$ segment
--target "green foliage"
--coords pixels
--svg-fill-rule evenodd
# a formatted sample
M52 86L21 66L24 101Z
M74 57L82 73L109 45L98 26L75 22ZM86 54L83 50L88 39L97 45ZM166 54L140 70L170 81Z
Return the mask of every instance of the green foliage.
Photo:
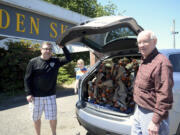
M114 12L117 8L117 6L113 4L109 1L109 3L107 5L103 6L101 4L97 3L97 0L72 0L74 1L70 0L43 0L57 5L59 5L61 7L71 10L75 12L77 12L86 16L92 17L93 19L93 17L106 16L112 15L116 14Z
M71 84L75 79L75 76L73 75L75 75L73 71L73 69L69 70L68 69L67 67L69 66L73 66L72 62L68 64L67 64L59 69L57 80L57 83L61 85L65 83L67 84ZM69 72L70 71L72 72Z
M24 90L24 85L23 81L26 67L29 60L34 57L40 55L40 52L38 48L39 44L31 44L31 42L30 41L26 41L14 42L10 41L5 44L8 46L8 50L4 50L3 48L0 48L0 68L1 72L0 77L0 93L3 92L14 94L16 92L20 90ZM30 48L31 47L33 48Z
M78 59L83 59L85 64L85 65L89 65L90 63L90 58L89 54L90 56L89 51L86 52L83 52L73 53L72 56L74 62L77 62Z

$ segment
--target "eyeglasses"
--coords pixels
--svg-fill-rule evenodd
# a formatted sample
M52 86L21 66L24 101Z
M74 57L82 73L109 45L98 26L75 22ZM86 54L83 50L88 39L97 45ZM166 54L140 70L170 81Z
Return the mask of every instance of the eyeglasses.
M42 48L43 50L48 51L52 51L52 48Z
M145 41L141 41L137 42L137 45L143 44L147 44L150 43L151 40L143 40Z

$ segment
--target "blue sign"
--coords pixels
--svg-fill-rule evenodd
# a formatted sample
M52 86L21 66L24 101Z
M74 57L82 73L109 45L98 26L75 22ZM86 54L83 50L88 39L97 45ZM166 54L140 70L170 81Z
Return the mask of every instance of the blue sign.
M70 24L70 23L59 20L45 16L32 12L27 11L16 8L9 6L1 4L0 5L0 35L8 37L13 37L26 38L39 40L52 41L56 41L60 35L61 36L69 27L75 26L75 24ZM60 13L58 14L62 14L64 13Z

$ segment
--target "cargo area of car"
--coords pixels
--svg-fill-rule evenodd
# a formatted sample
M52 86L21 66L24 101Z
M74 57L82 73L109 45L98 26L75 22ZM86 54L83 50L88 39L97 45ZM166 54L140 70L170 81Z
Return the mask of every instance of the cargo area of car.
M118 56L111 58L106 59L100 63L97 67L94 68L93 72L89 76L85 78L85 81L83 81L83 85L82 89L83 93L83 100L89 105L87 106L94 109L98 109L98 111L102 111L110 113L119 113L129 115L133 113L134 112L135 104L133 100L133 87L134 79L136 75L140 62L140 56L136 55L127 55L123 56Z

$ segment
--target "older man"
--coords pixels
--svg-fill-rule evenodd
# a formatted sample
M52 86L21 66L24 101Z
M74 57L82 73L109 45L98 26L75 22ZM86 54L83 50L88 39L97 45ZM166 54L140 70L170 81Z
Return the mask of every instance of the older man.
M56 82L59 68L63 65L67 63L71 60L70 54L66 47L61 47L63 50L66 58L62 58L52 57L52 44L48 42L44 42L43 44L42 42L41 52L41 56L31 59L29 63L28 64L24 80L25 90L27 94L27 101L29 102L32 112L32 119L33 119L36 132L37 135L40 135L41 120L41 116L44 110L45 116L45 118L49 120L50 122L50 126L52 131L52 135L56 135L57 114L56 97Z
M133 135L167 135L169 134L169 130L168 111L171 109L173 101L173 96L172 91L173 83L172 66L168 59L165 56L158 52L156 48L157 39L153 32L151 31L142 31L138 36L137 41L140 53L142 54L142 59L141 64L137 73L137 74L134 86L134 100L137 104L137 107L135 111L133 123L131 133Z

